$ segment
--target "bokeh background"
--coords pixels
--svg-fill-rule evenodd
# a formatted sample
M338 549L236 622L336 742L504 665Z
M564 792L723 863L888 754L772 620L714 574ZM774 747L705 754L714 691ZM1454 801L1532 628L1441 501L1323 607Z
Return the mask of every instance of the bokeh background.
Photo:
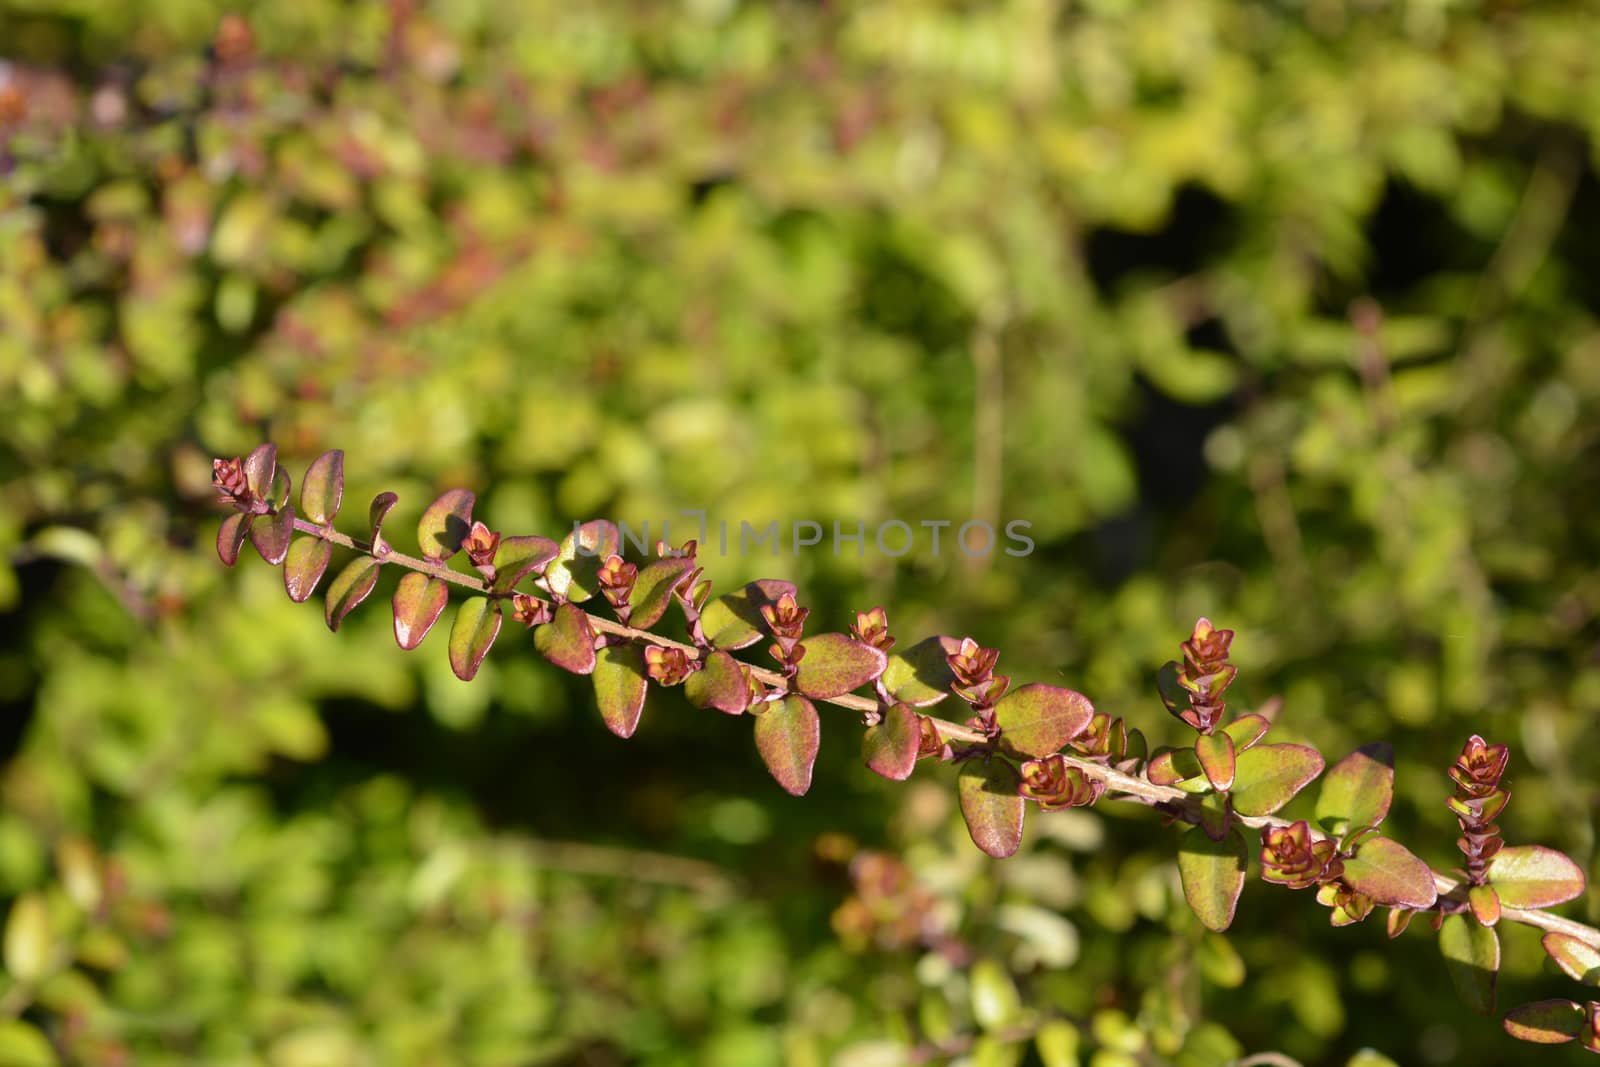
M924 763L906 785L883 783L860 766L857 722L832 708L811 795L790 799L762 770L747 725L657 693L629 743L603 729L588 691L508 631L473 684L452 677L438 635L409 655L393 646L385 584L336 636L257 559L220 566L208 462L272 439L294 475L325 448L346 449L350 529L377 490L397 490L396 539L438 489L476 489L479 515L507 533L558 533L576 518L654 519L704 507L713 519L1030 521L1029 556L828 551L708 558L719 589L762 576L796 579L823 629L881 602L903 644L942 631L1002 648L1003 672L1076 688L1160 741L1181 736L1156 699L1153 675L1201 613L1237 630L1235 708L1284 699L1277 732L1336 756L1378 737L1397 745L1393 833L1440 869L1456 856L1444 771L1470 732L1514 746L1506 837L1564 848L1591 870L1600 692L1600 8L1506 0L961 0L545 2L538 0L0 0L0 896L9 917L0 990L0 1064L248 1067L1022 1063L1205 1067L1272 1050L1309 1064L1578 1063L1581 1053L1519 1045L1457 1003L1425 922L1390 944L1378 918L1338 932L1310 897L1251 883L1226 939L1200 931L1177 890L1173 833L1128 804L1032 819L1021 855L997 864L973 849L954 809L951 769ZM1501 1006L1571 993L1525 928L1506 930ZM1594 893L1566 910L1596 919Z

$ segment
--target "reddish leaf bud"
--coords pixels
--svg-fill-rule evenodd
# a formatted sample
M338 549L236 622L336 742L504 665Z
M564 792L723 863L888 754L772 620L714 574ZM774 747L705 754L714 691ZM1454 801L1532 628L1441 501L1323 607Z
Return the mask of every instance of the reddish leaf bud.
M919 731L920 737L917 758L932 757L942 759L946 757L949 747L940 735L932 720L925 716L919 716Z
M1021 779L1018 789L1019 795L1037 802L1043 811L1092 805L1105 790L1105 783L1100 779L1088 777L1079 767L1067 765L1063 756L1058 753L1045 758L1025 761L1021 766Z
M553 619L553 606L550 602L525 594L513 594L512 600L514 620L528 627L546 624Z
M466 553L471 563L477 568L492 567L501 542L501 533L492 531L481 521L473 521L468 534L461 547Z
M598 580L603 594L614 607L621 608L628 604L639 571L635 564L625 562L620 556L613 554L608 557L598 572Z
M997 649L982 648L974 639L967 637L962 640L959 650L946 656L947 662L960 685L965 688L981 686L991 678L999 653Z
M801 637L805 621L809 614L809 609L799 607L793 594L785 592L776 603L761 605L760 612L775 636L780 639L780 643L786 640L791 643Z
M1344 926L1359 922L1366 918L1376 906L1373 898L1352 889L1341 882L1330 882L1320 886L1316 898L1319 903L1332 908L1331 923L1335 926Z
M1339 877L1343 870L1343 863L1336 855L1336 843L1330 840L1315 840L1311 838L1309 824L1303 819L1287 827L1270 827L1264 831L1260 858L1263 868L1262 879L1294 889L1300 889Z
M242 460L238 457L226 460L218 458L213 460L213 484L224 501L241 511L251 511L255 498L249 487Z
M892 648L896 640L888 635L888 626L885 608L879 606L866 613L857 613L855 622L850 628L850 634L855 640L872 646L886 652Z
M1485 796L1496 789L1507 763L1509 754L1507 746L1502 744L1490 746L1478 735L1472 735L1465 744L1457 761L1450 771L1450 776L1467 795L1475 797Z
M683 649L674 647L651 646L645 649L646 671L649 677L664 686L672 686L682 683L693 671L693 665Z

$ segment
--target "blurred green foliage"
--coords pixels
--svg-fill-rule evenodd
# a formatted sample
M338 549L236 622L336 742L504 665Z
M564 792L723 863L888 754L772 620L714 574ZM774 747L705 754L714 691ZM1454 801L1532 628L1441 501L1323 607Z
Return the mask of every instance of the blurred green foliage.
M1455 854L1444 770L1471 731L1514 746L1506 837L1563 848L1593 871L1594 713L1600 710L1600 256L1600 12L1590 3L1154 0L546 3L534 0L248 3L220 39L217 0L0 0L0 602L6 613L0 889L9 903L0 1064L396 1065L901 1063L919 1043L986 1065L1019 1062L1018 1020L1061 1015L1029 1054L1045 1062L1219 1064L1252 1049L1340 1065L1370 1044L1402 1063L1564 1062L1565 1051L1521 1047L1453 1002L1425 923L1391 946L1376 922L1333 933L1311 899L1250 884L1227 939L1201 932L1177 891L1172 834L1123 804L1033 819L1022 856L992 864L965 841L943 767L893 789L861 769L849 715L828 717L812 795L795 801L767 780L741 723L659 700L626 745L602 729L585 688L504 640L471 686L452 678L439 640L401 655L378 597L334 636L261 565L219 566L208 461L272 438L295 473L326 447L346 449L352 504L394 488L397 531L442 487L467 486L497 529L550 534L593 515L655 522L700 507L715 521L1028 520L1038 549L1026 557L864 551L711 557L719 589L760 575L795 579L826 629L879 602L905 645L935 631L978 636L1019 680L1061 681L1162 740L1176 739L1151 680L1200 613L1237 629L1235 706L1285 697L1280 733L1338 755L1385 737L1399 753L1392 833L1441 869ZM854 841L897 855L928 928L884 933L843 871ZM1561 994L1529 930L1508 931L1502 1003Z

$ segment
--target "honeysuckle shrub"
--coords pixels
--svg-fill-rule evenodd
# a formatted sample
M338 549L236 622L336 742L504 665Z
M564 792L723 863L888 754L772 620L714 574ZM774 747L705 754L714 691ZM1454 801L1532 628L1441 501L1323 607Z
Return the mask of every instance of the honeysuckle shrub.
M970 990L1007 971L1027 1004L1100 1024L1100 1054L1149 1031L1336 1063L1373 1044L1401 1062L1498 1062L1535 1051L1459 1010L1428 938L1324 927L1310 895L1249 888L1227 938L1204 934L1184 902L1169 833L1113 804L1053 812L1004 864L983 863L943 790L878 786L842 730L824 731L809 796L789 804L739 731L649 715L626 746L593 720L591 682L566 682L534 653L492 654L469 685L432 646L400 656L389 617L356 612L333 639L268 568L217 568L209 461L276 440L297 474L319 453L348 450L354 502L394 489L399 531L447 486L474 486L498 529L558 534L575 520L673 516L686 506L736 520L1028 519L1036 550L1024 557L828 552L706 560L719 591L778 574L840 633L863 605L888 605L897 634L974 634L1023 679L1074 688L1160 745L1195 746L1193 729L1152 709L1152 676L1201 614L1237 630L1235 707L1285 701L1270 739L1339 757L1385 737L1394 744L1395 794L1382 830L1439 870L1464 863L1446 769L1472 734L1513 749L1506 837L1560 849L1592 873L1595 498L1594 89L1594 14L1580 5L1257 8L1227 2L1073 7L428 4L276 5L80 5L0 3L0 592L8 609L0 685L10 715L0 832L0 886L11 905L35 892L75 937L70 872L100 856L152 925L117 927L140 951L80 960L103 1011L61 997L22 1018L75 1062L512 1062L586 1054L630 1061L764 1063L936 1032L975 1034ZM428 885L467 886L493 843L570 849L530 878L568 903L496 965L558 1009L472 1001L460 960L479 961L477 928L436 910ZM972 955L849 933L855 848L898 858ZM1571 1018L1587 1001L1515 926L1504 933L1500 1007L1567 999L1539 1017ZM620 878L636 850L710 862L739 885L739 915L676 883ZM398 910L363 917L352 874L423 886ZM381 805L356 800L373 776L396 783Z

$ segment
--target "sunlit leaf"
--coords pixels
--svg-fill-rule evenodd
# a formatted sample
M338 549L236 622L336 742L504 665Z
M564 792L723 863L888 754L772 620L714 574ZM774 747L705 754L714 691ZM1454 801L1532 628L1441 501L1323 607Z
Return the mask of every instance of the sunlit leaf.
M1375 742L1360 747L1333 766L1323 780L1315 808L1315 820L1323 830L1337 835L1380 824L1387 814L1392 800L1394 775L1393 746L1387 742Z
M1493 857L1488 867L1488 880L1495 888L1503 905L1518 908L1545 908L1574 899L1584 892L1586 881L1582 869L1563 853L1543 846L1506 846Z
M470 597L461 603L452 626L449 642L449 657L452 670L462 681L470 681L476 674L499 633L502 621L501 602L484 597Z
M1270 814L1281 808L1322 771L1324 764L1323 758L1315 749L1295 744L1259 745L1239 754L1236 759L1235 784L1232 793L1234 809L1241 814L1251 816Z
M843 695L871 682L881 674L886 664L886 655L875 647L856 641L842 633L824 633L804 638L805 655L799 666L796 683L800 691L812 699L829 699Z
M1499 939L1494 929L1482 926L1468 916L1459 913L1446 916L1440 929L1440 945L1451 980L1461 997L1472 1011L1485 1015L1494 1011L1495 989L1500 957Z
M1069 689L1042 684L1029 684L1010 691L995 705L995 718L1001 729L1001 746L1009 752L1028 757L1042 757L1055 752L1086 729L1093 717L1094 710L1089 700L1081 694Z
M1020 778L1016 768L1008 761L998 756L987 759L972 759L963 763L958 779L958 795L963 816L973 841L982 851L996 858L1004 858L1013 854L1021 844L1025 812L1025 801L1018 793Z
M1372 898L1379 904L1419 909L1431 907L1436 902L1437 892L1433 875L1429 866L1396 841L1381 837L1370 837L1360 843L1353 856L1344 861L1343 881L1352 888Z
M708 656L702 669L690 675L683 684L686 697L695 707L710 707L728 714L738 714L744 711L748 700L748 686L738 662L728 652L716 651Z
M1236 757L1233 738L1224 731L1216 731L1211 734L1199 736L1196 741L1195 753L1210 783L1216 790L1229 790L1235 781Z
M327 590L325 598L325 620L331 631L337 631L344 618L370 595L377 581L381 564L374 557L362 555L351 561L333 578Z
M522 579L554 559L560 547L548 538L537 536L514 536L502 538L494 559L495 577L491 585L494 591L502 594L511 592Z
M881 679L895 701L917 707L929 706L950 696L950 685L956 680L947 660L948 655L960 650L960 639L944 636L930 636L903 652L891 652Z
M765 711L756 716L754 732L757 747L770 773L785 790L795 796L805 795L811 783L813 767L820 744L820 720L811 701L802 696L791 695L768 705Z
M642 630L651 628L662 618L671 602L672 589L695 564L693 559L688 557L665 557L652 560L639 568L629 603L631 610L629 624Z
M1247 848L1245 840L1237 828L1231 829L1222 841L1215 841L1199 827L1192 827L1181 838L1178 863L1185 899L1203 925L1213 931L1224 931L1231 925L1247 874Z
M401 649L410 650L418 646L429 632L448 603L448 589L445 581L417 572L410 572L401 578L392 599L395 639Z
M1269 729L1271 724L1264 716L1253 713L1240 716L1221 727L1222 731L1228 734L1233 740L1236 754L1254 746Z
M379 542L383 521L398 501L398 496L393 492L387 491L376 495L369 508L369 522L371 529L371 538L375 546Z
M921 739L920 717L910 706L897 703L884 710L882 720L865 731L862 744L863 756L867 766L876 773L892 780L903 780L909 777L916 763Z
M557 607L551 622L534 628L534 647L553 664L576 674L590 674L596 666L595 636L586 613L574 604L566 603Z
M748 584L739 591L715 598L705 604L701 614L701 624L705 636L714 647L725 650L737 650L759 641L767 632L765 621L760 614L760 607L775 603L786 593L792 594L797 590L792 582L763 579Z
M1468 888L1468 900L1472 913L1480 924L1491 927L1497 925L1501 914L1500 898L1492 885L1479 885Z
M1521 1005L1508 1011L1503 1018L1503 1026L1507 1033L1521 1040L1541 1044L1559 1044L1573 1041L1583 1030L1587 1021L1587 1015L1582 1006L1574 1001L1562 999L1549 999Z
M648 687L643 646L633 642L606 646L596 655L591 677L602 719L612 732L622 738L631 737L637 727L645 703Z
M453 489L445 492L428 505L420 518L417 530L417 539L424 557L435 560L447 559L458 551L470 532L475 494L465 489Z
M330 563L333 544L318 537L300 537L292 543L285 559L283 573L286 591L291 600L297 603L306 601L314 592Z
M269 443L265 443L256 447L243 461L243 468L250 491L258 498L266 499L271 497L277 468L276 461L276 445Z
M249 529L250 540L261 556L269 564L275 566L283 563L288 553L294 531L294 513L292 505L284 504L278 511L256 517Z
M239 512L233 512L223 519L219 527L216 544L219 557L224 564L231 567L235 565L255 515Z
M344 451L335 449L324 453L315 459L307 470L302 487L300 512L306 520L321 525L329 524L336 516L341 505L344 486L343 467Z
M620 551L620 535L616 526L608 520L593 520L579 526L564 537L560 543L557 555L545 570L545 578L552 594L580 603L591 598L600 591L597 575L606 558Z
M1600 986L1600 948L1570 935L1559 932L1549 932L1543 936L1542 944L1545 950L1563 971L1575 980L1591 986Z

